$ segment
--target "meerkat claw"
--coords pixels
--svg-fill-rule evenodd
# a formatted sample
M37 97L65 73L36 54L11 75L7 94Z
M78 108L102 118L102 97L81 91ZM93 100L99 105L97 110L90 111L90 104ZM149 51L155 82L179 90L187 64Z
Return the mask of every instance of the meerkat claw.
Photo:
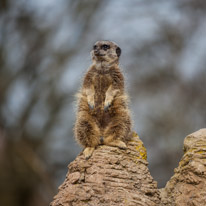
M125 146L119 146L120 149L125 150L128 148Z
M111 105L111 104L108 103L108 104L104 106L104 111L108 111L108 110Z
M127 148L126 144L124 142L120 141L117 146L121 149L126 150Z
M90 104L89 103L89 107L92 111L94 109L94 105Z

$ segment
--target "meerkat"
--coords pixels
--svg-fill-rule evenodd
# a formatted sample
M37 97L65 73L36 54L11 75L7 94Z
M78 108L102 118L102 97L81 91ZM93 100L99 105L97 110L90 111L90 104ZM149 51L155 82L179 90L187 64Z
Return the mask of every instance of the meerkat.
M122 149L126 149L126 144L129 139L130 141L131 125L132 125L128 105L128 99L125 91L123 75L119 67L119 60L121 53L121 49L116 43L109 41L97 41L93 47L91 52L92 64L86 74L85 74L82 86L78 95L78 105L77 116L74 131L76 140L85 148L83 153L86 159L90 157L97 146L102 144L121 148Z

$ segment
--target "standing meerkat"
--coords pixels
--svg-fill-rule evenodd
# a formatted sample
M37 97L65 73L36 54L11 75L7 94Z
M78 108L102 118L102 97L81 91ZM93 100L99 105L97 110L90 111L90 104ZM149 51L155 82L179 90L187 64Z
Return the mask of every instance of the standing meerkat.
M84 78L82 87L78 95L78 106L77 117L74 130L76 140L84 147L84 156L88 159L92 154L96 146L103 144L118 147L122 149L126 149L126 143L131 137L131 120L128 107L127 98L124 86L124 78L119 67L119 58L121 54L121 49L116 43L109 41L97 41L95 44L91 53L93 64L91 65Z

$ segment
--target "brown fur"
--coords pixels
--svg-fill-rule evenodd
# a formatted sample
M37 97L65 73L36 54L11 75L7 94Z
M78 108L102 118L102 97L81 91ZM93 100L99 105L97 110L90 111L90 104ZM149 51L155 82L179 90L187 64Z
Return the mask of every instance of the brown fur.
M131 127L131 121L127 103L127 97L124 90L124 78L118 66L119 54L120 49L114 42L106 41L100 41L95 44L94 50L92 52L93 65L89 69L84 78L82 87L78 95L78 106L77 117L74 130L76 139L79 143L85 147L84 154L86 158L90 157L96 146L103 144L120 147L125 150L126 146L125 142L130 139ZM101 46L106 44L111 47L105 51Z

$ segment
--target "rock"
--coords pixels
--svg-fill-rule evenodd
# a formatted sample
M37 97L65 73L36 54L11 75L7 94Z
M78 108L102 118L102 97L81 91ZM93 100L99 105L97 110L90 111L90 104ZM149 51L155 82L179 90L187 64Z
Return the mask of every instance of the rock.
M157 189L157 184L150 175L147 165L148 166L146 150L138 136L135 136L133 140L128 143L128 147L125 151L115 147L103 146L99 146L94 152L91 158L86 161L81 153L69 166L69 171L63 184L60 186L59 191L50 206L96 206L100 205L105 206L159 206L206 206L206 129L202 129L187 136L184 141L184 154L180 162L178 167L174 170L174 174L163 189Z
M178 168L175 169L175 173L173 177L167 183L165 188L160 190L161 191L162 205L173 206L173 205L178 206L206 206L206 129L202 129L198 131L187 136L184 141L184 154L179 164Z
M122 150L118 148L103 145L98 147L94 152L92 156L89 160L86 160L81 153L69 166L69 171L63 184L59 187L59 191L50 205L53 206L80 206L89 205L94 206L98 205L109 206L124 206L122 205L133 206L139 205L146 206L152 206L159 205L160 201L159 194L156 183L151 176L147 167L148 163L146 159L146 150L138 136L136 136L133 141L129 142L127 150Z

